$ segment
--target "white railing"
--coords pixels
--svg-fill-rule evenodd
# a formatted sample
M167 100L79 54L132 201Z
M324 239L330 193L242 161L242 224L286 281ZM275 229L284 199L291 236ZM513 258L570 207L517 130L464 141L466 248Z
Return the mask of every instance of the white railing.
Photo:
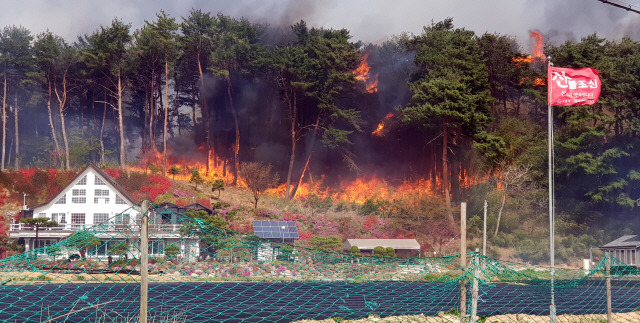
M94 224L62 224L52 227L40 227L38 231L76 231L80 229L86 229L91 228ZM126 230L137 230L139 229L137 225L132 223L130 225L114 223L110 223L106 225L102 224L97 224L94 226L100 226L101 230L103 227L108 232L118 232ZM151 232L155 231L172 232L179 232L181 225L179 224L149 224L149 231ZM35 230L35 226L21 223L10 224L10 231L16 232L17 231L31 231Z

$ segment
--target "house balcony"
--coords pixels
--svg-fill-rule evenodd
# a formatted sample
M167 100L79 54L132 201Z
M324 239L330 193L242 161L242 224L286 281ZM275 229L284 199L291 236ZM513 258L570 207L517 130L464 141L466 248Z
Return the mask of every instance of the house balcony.
M71 224L67 223L52 227L40 227L37 234L41 237L65 237L76 231L90 229L95 226L96 234L110 236L125 236L133 232L140 232L140 225L133 223L129 225L117 223L97 224ZM161 235L179 236L181 224L167 223L161 224L149 223L149 233L154 236ZM15 223L10 225L9 234L11 238L18 238L35 237L36 231L35 226L22 223Z

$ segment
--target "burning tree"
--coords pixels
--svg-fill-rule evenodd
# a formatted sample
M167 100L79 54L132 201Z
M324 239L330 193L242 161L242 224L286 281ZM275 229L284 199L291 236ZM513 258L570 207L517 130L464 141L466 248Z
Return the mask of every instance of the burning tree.
M308 167L318 134L322 136L322 143L329 148L338 148L342 145L350 143L347 137L354 131L336 127L340 121L353 129L359 130L360 115L356 110L341 107L337 104L338 98L355 86L355 78L353 71L359 62L360 54L355 45L349 42L350 36L347 30L329 30L313 28L309 29L304 21L303 20L291 27L297 39L293 44L277 49L265 63L272 82L279 89L289 124L291 147L286 183L285 199L289 200L294 197ZM294 168L298 141L310 132L311 136L304 165L294 179Z
M260 197L263 192L277 183L280 177L276 174L272 174L273 165L266 165L256 162L249 162L247 163L242 163L241 168L241 173L248 187L252 191L255 201L254 208L257 208L257 204Z
M450 171L448 165L450 142L456 143L465 139L462 135L476 136L487 126L489 119L491 97L487 80L487 71L482 59L482 52L473 32L462 29L454 29L451 17L443 21L425 28L423 34L407 41L408 48L416 50L415 62L418 68L410 85L412 97L408 106L404 111L406 121L420 125L430 130L435 137L442 137L442 185L447 206L449 219L453 221L450 198ZM436 127L441 128L434 133Z

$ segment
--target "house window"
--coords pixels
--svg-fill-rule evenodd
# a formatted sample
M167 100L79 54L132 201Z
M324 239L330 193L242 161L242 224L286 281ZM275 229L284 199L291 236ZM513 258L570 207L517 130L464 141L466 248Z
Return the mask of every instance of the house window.
M150 241L149 246L149 254L158 255L164 254L165 242L164 240L157 240L153 241Z
M102 241L100 246L94 246L89 249L89 254L92 255L98 256L102 256L107 254L107 243Z
M117 194L116 195L116 204L127 204L126 201Z
M58 223L63 224L67 224L67 215L64 213L53 213L53 215L57 215L58 217Z
M85 223L85 213L71 213L71 224L80 225L86 224Z
M86 175L75 185L86 185L87 181L87 175Z
M72 192L72 203L78 204L82 204L86 203L86 190L84 189L73 189Z
M45 218L46 217L46 213L38 213L38 218Z
M129 214L117 214L116 217L116 223L129 224L130 222L130 218Z
M106 185L102 179L97 176L95 176L94 179L94 184L97 185Z
M93 223L95 224L104 223L108 221L109 215L108 213L94 213L93 216Z
M56 240L43 239L39 239L37 248L43 248L51 245L57 242L56 241Z
M61 196L55 204L66 204L66 194L65 194Z
M52 213L52 221L59 222L57 223L61 224L65 223L65 213Z
M96 189L94 193L94 204L108 204L109 202L109 190L107 189Z

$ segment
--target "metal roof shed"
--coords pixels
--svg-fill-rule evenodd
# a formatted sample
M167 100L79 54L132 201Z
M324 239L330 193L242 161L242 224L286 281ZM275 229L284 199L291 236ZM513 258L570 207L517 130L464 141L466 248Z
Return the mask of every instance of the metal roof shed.
M348 239L344 242L343 249L348 250L353 246L357 246L361 250L372 250L376 247L380 246L385 248L390 247L396 250L420 250L421 246L415 239Z

